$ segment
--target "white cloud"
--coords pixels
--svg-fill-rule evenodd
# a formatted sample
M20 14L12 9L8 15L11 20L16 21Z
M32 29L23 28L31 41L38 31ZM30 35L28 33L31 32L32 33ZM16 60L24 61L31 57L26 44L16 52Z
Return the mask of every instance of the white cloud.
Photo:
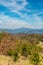
M34 14L32 15L34 20L36 20L34 21L38 23L36 24L41 23L43 22L43 21L41 17L39 16L37 15L39 14Z
M38 14L42 14L43 12L43 11L41 12L40 12L33 14L28 15L28 12L34 12L34 10L30 10L25 8L26 5L30 3L26 3L28 2L25 0L7 0L3 1L5 0L0 0L0 4L4 5L6 7L12 12L17 13L20 17L24 18L25 21L25 17L27 21L28 22L22 21L24 20L15 19L8 16L3 15L3 12L0 16L0 28L18 28L22 27L33 28L43 28L43 22L42 24L43 21L41 17L39 16L38 15ZM20 11L21 10L25 10L26 12L24 15L18 11ZM22 2L21 5L17 4L17 1L21 1ZM9 1L10 1L10 2L9 3ZM30 6L30 5L29 4L29 6ZM36 10L35 9L35 11L36 11ZM33 23L32 24L32 22L33 22Z
M33 13L32 17L28 17L28 20L26 21L15 18L9 17L11 16L7 16L4 14L0 14L0 28L9 29L19 28L23 27L28 28L43 28L43 21L38 15L34 14Z
M28 4L26 0L11 0L11 2L10 2L6 0L7 1L1 0L0 1L0 3L13 10L17 9L15 10L21 10L22 9ZM21 1L22 2L21 5L17 4L18 1Z
M11 28L9 29L18 28L24 27L27 28L43 28L43 20L41 19L42 18L37 15L38 14L33 14L32 17L30 15L26 21L15 18L13 18L9 16L3 15L5 14L0 14L0 28L9 28L7 29ZM26 16L27 16L27 15L26 14Z
M33 14L31 20L32 22L33 20L33 24L34 28L43 28L43 21L41 17L39 16L37 15L39 14Z
M27 11L25 8L26 5L29 4L26 0L11 0L11 2L10 2L6 0L4 1L5 0L0 0L0 4L4 5L5 6L9 9L10 9L11 12L15 12L16 13L22 17L23 17L23 14L18 11L21 10L25 9ZM21 5L17 4L18 1L21 1L22 2Z
M11 29L24 27L27 28L32 28L32 27L29 23L25 22L22 20L12 18L8 16L2 15L0 17L0 28L4 28L7 29L5 28L9 29L10 28Z

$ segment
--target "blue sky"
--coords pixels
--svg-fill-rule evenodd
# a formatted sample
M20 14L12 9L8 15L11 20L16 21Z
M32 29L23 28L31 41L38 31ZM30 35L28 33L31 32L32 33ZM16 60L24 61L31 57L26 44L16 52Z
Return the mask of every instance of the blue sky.
M34 29L38 28L36 29L41 28L43 28L43 0L0 0L0 28L5 29L12 29L24 27L27 28L36 28Z

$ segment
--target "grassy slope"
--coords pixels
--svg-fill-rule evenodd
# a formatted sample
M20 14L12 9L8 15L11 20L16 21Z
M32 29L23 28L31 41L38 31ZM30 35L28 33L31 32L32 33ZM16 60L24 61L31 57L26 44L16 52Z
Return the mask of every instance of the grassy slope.
M0 55L0 65L32 65L29 60L30 59L26 59L26 61L24 58L20 57L20 59L17 59L19 60L15 63L11 57L3 55ZM15 45L15 41L13 40L15 40L15 36L13 34L12 36L10 35L4 34L4 36L0 43L1 44L0 47L0 52L1 50L0 54L3 50L5 55L6 52L5 52L8 48L12 49L14 49ZM42 60L43 53L40 53L41 62L39 62L43 65L43 58ZM43 48L43 42L39 42L41 43L37 45ZM18 38L21 37L21 39L25 38L25 35L23 34L24 35L23 38L21 34L21 36L18 36ZM31 37L33 38L32 34ZM27 35L26 34L26 36L27 36ZM29 35L29 37L30 37L30 36ZM28 40L28 37L27 38ZM35 39L35 38L34 37L34 39ZM12 44L12 42L13 42L13 43ZM9 46L10 47L8 47L8 46ZM4 50L5 50L5 51L4 52ZM3 54L3 53L2 52L2 54Z
M40 53L40 61L41 59L40 63L43 65L43 53ZM41 43L37 45L42 48L43 48L43 42L40 42Z
M8 56L0 55L0 65L31 65L33 64L29 64L31 63L27 60L29 59L25 60L21 57L17 62L14 62L12 58Z
M18 60L17 62L14 62L12 58L8 56L2 55L0 55L0 65L32 65L29 60L30 59L26 59L21 56ZM40 55L40 61L41 59L40 64L43 65L43 59L42 58L43 54L41 52ZM37 45L41 47L42 45L43 47L43 45L42 41L40 44Z

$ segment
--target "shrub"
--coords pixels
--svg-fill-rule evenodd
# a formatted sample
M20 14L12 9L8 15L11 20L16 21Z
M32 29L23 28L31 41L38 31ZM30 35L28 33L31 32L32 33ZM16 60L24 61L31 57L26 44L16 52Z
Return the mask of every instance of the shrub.
M0 41L1 43L1 39L3 38L3 33L0 33Z
M31 58L31 59L34 64L34 65L38 65L39 61L39 54L38 53L34 51L34 53L32 53Z
M25 44L23 44L21 50L21 55L22 55L26 57L28 56L28 46Z
M19 57L18 54L18 52L14 51L13 57L15 62L16 61L17 61Z
M12 55L12 50L8 50L7 53L7 55L12 56L13 54Z

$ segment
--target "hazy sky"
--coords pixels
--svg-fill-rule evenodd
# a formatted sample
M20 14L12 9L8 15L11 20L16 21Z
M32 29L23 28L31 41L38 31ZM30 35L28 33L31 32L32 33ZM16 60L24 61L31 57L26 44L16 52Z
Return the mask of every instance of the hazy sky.
M24 27L27 28L43 28L43 0L0 0L0 28L6 28L11 29Z

